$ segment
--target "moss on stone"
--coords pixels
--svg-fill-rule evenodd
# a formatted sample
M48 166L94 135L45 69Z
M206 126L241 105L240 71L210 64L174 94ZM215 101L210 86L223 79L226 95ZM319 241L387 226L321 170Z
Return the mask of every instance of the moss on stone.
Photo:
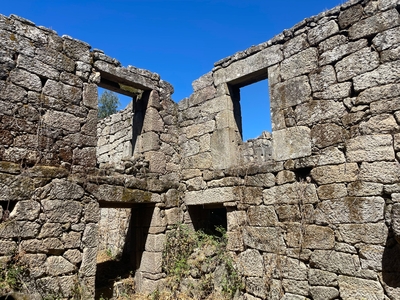
M141 190L131 189L125 188L122 195L121 200L123 202L145 203L149 203L151 202L152 194L153 193Z

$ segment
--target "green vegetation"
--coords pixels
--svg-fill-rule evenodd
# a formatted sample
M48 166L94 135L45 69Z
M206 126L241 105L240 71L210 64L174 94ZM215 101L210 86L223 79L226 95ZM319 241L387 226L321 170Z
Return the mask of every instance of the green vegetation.
M215 228L221 235L221 237L207 234L202 231L194 231L184 225L179 225L167 233L166 245L163 254L163 267L164 271L167 275L167 285L173 294L181 289L188 292L191 297L203 299L211 295L218 295L230 300L239 291L243 288L242 280L234 265L233 259L226 249L227 239L225 229L221 227Z
M101 119L105 118L117 112L117 109L120 104L118 96L114 93L106 90L103 93L100 97L98 101L98 118Z

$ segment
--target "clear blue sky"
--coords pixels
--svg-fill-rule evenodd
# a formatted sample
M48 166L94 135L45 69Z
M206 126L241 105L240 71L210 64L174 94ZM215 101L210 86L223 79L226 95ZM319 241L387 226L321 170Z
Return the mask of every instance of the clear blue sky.
M103 50L107 55L117 58L124 66L131 65L158 73L165 80L171 83L175 89L173 99L178 102L192 93L191 82L211 70L214 62L269 39L306 18L345 2L341 0L289 0L285 1L259 0L133 0L93 0L41 0L33 1L21 0L19 1L1 1L0 13L7 16L15 14L28 19L35 23L56 30L60 36L65 34L89 43L92 47ZM249 129L244 128L245 134L244 139L253 138L259 135L263 129L270 131L268 119L262 117L268 109L264 100L268 89L267 86L255 87L243 96L249 99L250 108L258 107L250 113L243 111L244 125L251 123ZM257 112L261 114L261 121L247 123L246 119L255 120ZM126 100L121 99L122 106L126 106Z

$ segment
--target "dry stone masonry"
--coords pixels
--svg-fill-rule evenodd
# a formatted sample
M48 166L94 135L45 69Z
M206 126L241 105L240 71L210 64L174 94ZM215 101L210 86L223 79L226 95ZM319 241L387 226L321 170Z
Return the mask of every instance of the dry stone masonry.
M82 42L47 29L14 15L0 18L0 262L3 267L17 259L30 269L26 288L39 298L50 294L69 299L78 288L88 298L95 297L96 257L99 249L109 250L114 255L125 255L134 274L138 291L150 292L165 286L165 274L162 268L163 251L167 233L183 223L195 229L221 224L227 228L228 249L243 277L244 286L236 299L392 299L400 298L400 1L396 0L351 0L342 5L305 20L268 41L218 61L211 71L193 82L193 94L177 103L170 100L174 89L157 74L130 66L124 67L116 60ZM240 88L268 78L273 131L260 133L260 138L243 142L240 109ZM127 108L101 121L97 120L97 87L101 87L133 97ZM189 282L196 284L196 275Z

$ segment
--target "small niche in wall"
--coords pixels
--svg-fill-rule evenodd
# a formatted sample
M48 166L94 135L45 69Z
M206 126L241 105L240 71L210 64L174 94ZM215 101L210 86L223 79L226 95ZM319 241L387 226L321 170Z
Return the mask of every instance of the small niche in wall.
M216 228L223 228L226 232L227 228L227 212L225 207L221 204L212 204L208 205L192 205L188 207L189 212L195 231L201 230L206 233L217 236L221 236L221 232Z
M243 82L236 84L230 84L231 92L231 97L234 104L234 112L237 125L243 141L246 141L250 139L254 139L262 136L264 131L272 132L272 128L270 108L269 92L268 83L268 79L265 78L257 81Z

